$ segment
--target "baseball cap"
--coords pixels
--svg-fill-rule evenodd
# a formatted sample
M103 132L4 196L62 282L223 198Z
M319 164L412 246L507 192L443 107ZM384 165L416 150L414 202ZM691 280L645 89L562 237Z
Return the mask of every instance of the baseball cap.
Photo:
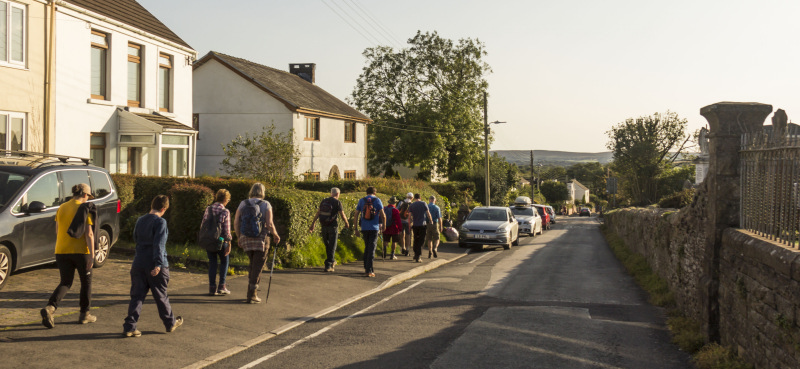
M72 190L73 196L81 196L88 193L89 199L94 199L94 196L93 196L89 185L85 183L79 183L81 184L73 185Z
M414 196L412 192L410 192L406 194L406 197L409 198L413 198L413 196Z

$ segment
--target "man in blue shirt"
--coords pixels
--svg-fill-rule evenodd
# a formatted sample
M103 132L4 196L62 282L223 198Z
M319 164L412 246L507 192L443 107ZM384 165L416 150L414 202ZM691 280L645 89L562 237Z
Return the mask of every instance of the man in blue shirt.
M440 208L436 204L436 197L432 195L429 198L429 202L428 207L431 218L431 223L427 224L426 234L426 238L425 242L429 249L429 253L428 258L431 258L431 254L435 258L439 258L437 253L440 240L440 234L442 231L442 223L441 219L442 217Z
M375 196L375 188L371 186L366 189L367 196L359 200L356 210L356 214L355 219L358 219L363 240L365 244L364 261L365 275L368 277L375 277L373 266L374 255L377 245L378 232L382 232L385 228L385 218L382 204L380 199ZM356 236L359 236L359 227L356 227Z
M152 200L150 213L140 217L135 225L133 237L136 244L135 255L131 267L131 300L129 305L128 314L123 325L125 337L139 337L142 333L135 328L140 315L143 302L147 295L148 291L152 292L160 316L168 334L184 323L182 317L174 317L168 297L167 290L169 279L169 270L165 245L168 237L167 222L162 217L169 207L169 198L164 195L158 195Z
M424 201L421 200L421 195L417 192L414 196L414 202L409 207L409 211L411 214L411 219L413 238L414 262L420 263L422 246L425 240L427 227L426 224L426 219L429 223L431 220L431 215L427 205Z

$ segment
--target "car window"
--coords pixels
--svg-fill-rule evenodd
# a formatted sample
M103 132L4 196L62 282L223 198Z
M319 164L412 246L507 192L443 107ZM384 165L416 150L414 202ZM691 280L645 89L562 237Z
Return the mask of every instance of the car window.
M12 211L17 213L24 212L27 207L31 202L36 201L42 202L48 207L58 206L61 202L61 196L59 192L59 186L57 174L53 172L45 175L38 179L28 190L12 210Z
M479 220L502 221L508 221L507 213L508 212L504 213L503 209L474 209L470 214L468 220Z
M64 196L64 202L68 201L72 196L71 190L73 186L82 183L90 184L90 182L87 170L81 170L65 170L61 172L63 182Z
M90 178L92 183L90 184L92 191L93 196L96 198L101 198L107 196L111 191L111 186L109 182L108 177L105 173L96 171L89 171Z
M28 176L0 171L0 206L5 206L8 202L12 200L14 196L17 192L29 178Z
M533 209L529 207L523 207L525 208L517 207L513 207L515 208L511 208L511 210L514 215L521 216L533 216Z

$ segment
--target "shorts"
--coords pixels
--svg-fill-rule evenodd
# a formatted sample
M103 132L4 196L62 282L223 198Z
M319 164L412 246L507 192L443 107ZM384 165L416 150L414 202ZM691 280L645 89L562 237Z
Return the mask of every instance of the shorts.
M402 232L406 234L409 234L411 231L411 227L410 223L406 222L402 222Z
M393 234L391 235L387 234L383 234L383 241L386 242L392 242L399 243L403 242L400 240L402 239L401 234L397 233L399 234Z
M440 239L440 234L438 228L438 224L428 224L426 230L426 236L425 240L426 242L433 241L439 241Z

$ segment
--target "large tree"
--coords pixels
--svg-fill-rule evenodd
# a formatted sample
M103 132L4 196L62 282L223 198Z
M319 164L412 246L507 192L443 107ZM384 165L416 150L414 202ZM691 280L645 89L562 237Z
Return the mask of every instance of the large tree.
M631 197L635 204L642 205L655 203L660 197L658 182L660 176L671 164L682 151L689 138L686 134L687 120L681 118L675 113L668 111L662 114L658 113L634 119L630 118L623 122L616 125L607 133L610 139L606 146L612 151L613 157L612 169L620 178L619 186Z
M598 162L588 162L584 163L576 163L566 168L566 171L568 178L575 179L590 189L590 193L600 195L605 194L605 168Z
M233 139L231 143L221 145L226 156L223 160L221 169L231 176L242 178L250 178L259 180L269 185L282 186L294 181L294 172L296 168L301 154L299 148L293 143L293 129L283 133L276 133L274 124L263 128L262 132L258 134L245 133L245 136L240 135Z
M374 123L370 125L368 145L369 170L372 175L391 174L393 165L418 167L427 175L433 171L448 176L457 171L470 168L481 163L483 145L483 126L482 117L483 95L489 85L484 76L490 72L490 66L482 59L486 56L485 46L477 40L465 39L454 41L440 37L438 33L419 32L408 41L408 47L398 50L383 46L366 49L363 54L367 60L350 99L358 109L370 116Z

